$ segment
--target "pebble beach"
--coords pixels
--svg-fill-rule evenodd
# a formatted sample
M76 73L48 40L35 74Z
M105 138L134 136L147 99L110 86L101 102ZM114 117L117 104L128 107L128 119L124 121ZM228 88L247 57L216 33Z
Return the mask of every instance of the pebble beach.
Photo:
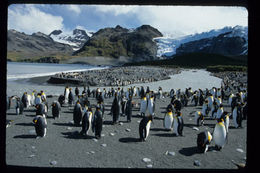
M163 98L156 100L156 107L155 111L156 117L151 125L150 133L146 142L139 142L138 126L142 117L139 116L140 102L140 97L134 97L133 100L136 104L133 110L132 122L126 122L126 117L120 116L119 120L120 124L112 125L112 117L109 113L112 104L113 98L108 98L104 99L105 109L101 139L97 140L91 131L88 137L79 135L81 128L73 124L73 106L63 105L60 119L53 119L51 109L48 113L47 122L47 133L45 137L41 138L36 138L34 126L32 120L35 115L35 107L25 109L23 115L15 115L14 103L6 113L6 119L11 121L10 125L6 128L6 163L8 166L43 167L74 168L101 168L150 169L238 169L237 164L246 164L247 158L247 120L243 120L242 124L242 128L235 128L232 119L230 122L230 127L228 137L228 142L221 151L217 151L214 146L214 141L212 141L209 147L209 151L204 154L198 152L196 144L197 134L205 130L209 130L212 134L217 121L209 117L205 117L204 125L197 127L194 118L195 112L202 109L202 106L195 106L190 101L187 107L183 107L181 111L183 116L184 122L183 136L176 136L173 131L166 131L163 126L163 120L167 105L169 104L171 99L168 95ZM49 97L47 99L49 106L53 101L58 99L58 95L64 93L64 86L55 86L47 84L46 81L49 77L41 77L23 81L15 88L15 83L9 83L7 89L7 94L21 96L23 92L35 88L40 91L40 86ZM159 85L164 91L169 92L171 87L182 88L177 84L171 82L178 81L178 77L182 78L182 73L172 75L170 79L148 83L132 84L136 86L149 86L151 90L157 90ZM200 87L199 82L191 86L193 90L209 88L213 86L220 87L221 79L213 76L210 76L215 78L216 83L211 83L204 88ZM223 100L224 111L231 112L231 107L228 105L227 100ZM89 97L90 104L94 106L97 103L95 98ZM185 88L190 86L181 86ZM82 86L79 91L82 92Z

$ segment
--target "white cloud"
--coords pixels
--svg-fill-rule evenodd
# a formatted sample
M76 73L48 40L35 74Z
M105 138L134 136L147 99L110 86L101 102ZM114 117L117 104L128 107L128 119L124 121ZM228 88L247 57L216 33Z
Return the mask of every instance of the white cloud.
M165 34L166 33L170 33L176 36L198 33L206 31L213 29L218 29L222 28L226 26L234 26L238 25L247 26L248 14L247 9L240 7L234 7L194 6L155 6L157 5L149 6L138 6L116 5L97 5L95 9L99 12L107 13L111 13L115 15L115 16L120 15L134 14L137 18L134 20L139 20L140 23L144 24L148 24L158 29Z
M245 26L247 25L247 10L235 7L210 7L188 6L178 6L174 7L160 6L154 6L149 8L143 8L138 15L140 20L145 23L148 23L157 28L162 32L169 33L176 31L181 32L185 35L189 34L198 33L206 31L213 29L219 29L228 26L242 25Z
M81 12L80 6L78 5L66 5L68 10L72 11L73 12L75 13L73 14L79 15Z
M123 14L134 13L138 11L138 6L134 5L130 6L131 5L97 5L95 6L96 10L96 11L101 12L108 13L112 13L116 16Z
M52 15L41 11L33 5L13 5L15 6L10 6L8 10L8 29L15 29L19 31L24 32L27 34L31 34L39 31L45 34L50 34L53 30L58 29L62 29L63 27L63 18L60 16L54 16Z

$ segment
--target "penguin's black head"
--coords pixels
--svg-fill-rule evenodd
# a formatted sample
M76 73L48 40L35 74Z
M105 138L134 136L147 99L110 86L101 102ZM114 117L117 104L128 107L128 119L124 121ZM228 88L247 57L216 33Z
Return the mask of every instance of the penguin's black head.
M152 115L148 115L148 120L154 121L153 120L153 116Z

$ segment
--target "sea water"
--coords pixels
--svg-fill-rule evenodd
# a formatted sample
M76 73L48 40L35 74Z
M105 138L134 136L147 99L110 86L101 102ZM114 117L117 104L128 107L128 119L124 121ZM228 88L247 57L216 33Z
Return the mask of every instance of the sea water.
M41 63L29 63L11 62L7 62L7 81L11 81L19 79L36 77L53 75L56 73L63 72L67 72L82 71L96 69L107 68L105 67L99 67L82 64L61 64Z
M64 93L64 86L59 86L49 85L46 83L40 84L42 85L32 83L24 82L23 78L28 78L42 76L52 75L59 72L63 72L82 71L94 69L109 68L107 67L97 67L85 65L77 64L58 64L36 63L25 63L7 62L7 87L6 92L8 96L16 95L20 97L25 91L31 93L34 89L38 92L42 90L48 95L59 95ZM221 79L213 76L209 72L204 69L191 69L187 70L182 70L181 73L170 76L171 79L154 82L139 84L134 84L123 87L126 92L127 87L134 86L139 87L144 86L145 89L148 85L151 90L157 91L160 86L163 90L168 92L172 89L176 90L180 88L182 92L187 88L191 87L193 91L199 89L205 90L206 88L210 89L213 87L217 87L217 88L221 86ZM81 93L82 89L83 91L83 87L79 87ZM17 82L16 79L23 79ZM92 89L97 87L89 87ZM74 92L74 86L73 89Z

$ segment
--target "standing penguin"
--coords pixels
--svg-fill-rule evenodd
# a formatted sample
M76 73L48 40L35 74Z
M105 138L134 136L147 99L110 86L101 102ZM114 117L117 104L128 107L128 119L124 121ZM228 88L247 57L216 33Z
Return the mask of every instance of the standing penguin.
M183 120L181 112L177 111L176 114L176 116L174 116L174 131L176 135L177 136L181 135L182 137L183 133L182 135L183 129L183 123L184 125Z
M88 109L84 114L83 118L82 119L82 129L80 133L80 134L84 135L88 135L89 130L92 129L93 119L94 121L92 110L93 109L89 108Z
M126 104L127 100L125 96L123 94L121 101L121 105L120 103L121 107L121 115L124 116L125 116L126 106Z
M54 101L51 106L52 106L52 113L54 120L57 116L58 119L60 117L60 113L61 109L60 103L58 101Z
M39 103L41 104L38 104L34 107L36 107L36 115L43 115L41 116L46 117L46 113L45 104L43 103Z
M77 86L76 85L75 91L75 95L78 96L80 91L79 90Z
M93 127L95 134L96 139L100 139L101 137L102 127L103 123L102 114L99 106L97 106L96 109L94 116L93 125Z
M227 134L228 133L229 127L229 116L228 112L224 111L221 117L222 118L223 118L225 127L226 129Z
M34 89L31 95L31 105L34 106L35 106L35 98L37 97L36 92Z
M70 87L66 86L64 91L65 103L68 103L69 95L69 88Z
M36 98L35 99L35 105L40 104L42 101L41 97L41 93L38 93Z
M180 99L175 99L172 103L173 106L176 111L181 111L182 105Z
M151 95L151 96L148 101L148 108L149 114L153 116L154 118L155 114L155 108L154 95Z
M173 126L173 116L172 107L170 106L167 107L167 112L164 117L163 125L165 129L170 130L172 130Z
M73 105L74 103L74 95L72 91L72 88L69 89L68 102L69 106Z
M200 133L199 133L197 137L197 146L198 150L202 153L206 153L208 149L208 146L212 140L212 136L210 132L209 131L205 131Z
M216 101L218 108L222 103L222 101L221 96L218 96L216 99L215 97Z
M209 94L208 99L207 97L208 102L208 105L211 110L214 100L214 98L212 94Z
M127 117L127 122L131 122L132 112L132 95L130 95L129 98L126 103L126 108L125 112Z
M145 95L141 100L140 107L140 112L141 116L145 116L145 115L147 108L147 100Z
M195 122L198 127L201 123L202 126L204 123L204 116L202 112L200 111L196 111L195 116Z
M236 103L232 113L233 121L235 128L242 127L242 116L241 107L240 103Z
M47 130L47 123L46 118L41 115L37 115L33 120L33 122L34 124L37 137L39 136L41 137L45 137Z
M117 93L115 93L115 95L112 105L111 109L113 120L113 124L114 124L118 123L119 119L120 108L118 100Z
M214 119L217 117L217 109L218 111L217 107L217 103L215 102L213 102L213 104L211 108L211 118Z
M22 102L18 96L16 99L16 115L23 114L24 108L24 106Z
M73 120L75 125L78 126L79 126L82 119L82 108L79 101L78 100L74 107L73 116Z
M218 122L217 123L215 126L213 134L213 139L215 143L215 145L217 149L217 150L221 150L224 146L226 144L227 138L227 134L226 129L224 124L224 120L221 118L222 119L217 119Z
M224 113L224 109L222 104L221 103L217 111L216 118L216 119L220 119L223 113Z
M65 99L64 95L60 95L58 99L59 104L60 102L61 108L62 106L65 102Z
M21 100L25 108L28 108L29 106L29 102L27 92L24 92L24 93Z
M235 94L231 93L228 100L228 103L231 107L231 105L234 95Z
M140 122L139 127L139 131L140 141L146 141L147 138L149 134L151 123L153 119L152 115L150 115L143 117L143 118Z

